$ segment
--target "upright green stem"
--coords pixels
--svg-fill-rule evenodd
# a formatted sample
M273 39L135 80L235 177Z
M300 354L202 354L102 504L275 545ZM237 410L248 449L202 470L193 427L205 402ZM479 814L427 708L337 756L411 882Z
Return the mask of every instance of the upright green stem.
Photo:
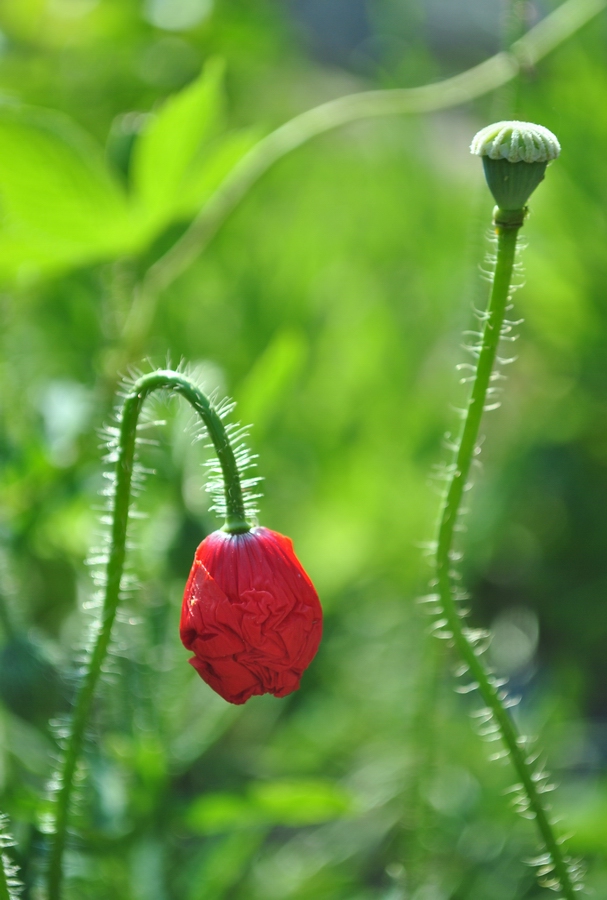
M225 530L234 534L248 531L238 466L226 431L219 415L203 392L185 375L171 371L156 371L138 379L125 398L121 412L116 464L116 479L111 512L112 524L102 613L92 650L76 700L58 781L59 787L55 800L54 823L47 881L49 900L60 900L63 874L63 862L75 773L81 752L94 694L108 648L121 593L121 584L124 568L132 480L135 457L138 420L146 397L156 390L167 389L182 395L199 414L211 437L222 469L225 487L226 513Z
M504 227L497 224L498 246L496 266L475 376L456 456L453 476L450 482L440 522L437 555L437 572L439 576L448 574L454 529L473 458L491 376L499 343L509 296L518 233L523 217L522 209L518 225Z
M510 294L518 231L524 220L525 210L509 211L496 210L497 257L493 283L482 336L474 380L455 456L455 461L440 520L436 553L436 583L443 615L454 642L493 717L509 753L528 802L528 810L535 820L564 897L570 900L575 896L569 869L541 799L537 779L529 761L524 739L519 734L503 703L498 686L486 670L471 639L463 625L451 581L454 530L458 520L463 493L467 484L501 335Z

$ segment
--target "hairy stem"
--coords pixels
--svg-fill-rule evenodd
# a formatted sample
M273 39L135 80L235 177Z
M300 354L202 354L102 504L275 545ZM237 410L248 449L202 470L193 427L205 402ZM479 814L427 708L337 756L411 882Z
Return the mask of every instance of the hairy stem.
M287 122L257 143L231 171L179 240L151 266L135 292L133 304L124 328L123 343L127 358L139 357L154 314L158 295L188 268L254 184L279 160L315 137L352 122L368 118L396 115L426 113L461 105L508 84L522 69L536 63L572 35L607 6L607 0L568 0L511 45L508 51L502 51L464 72L438 82L414 88L368 91L342 97L309 110Z
M458 520L463 494L467 486L472 461L475 455L480 426L511 292L511 283L518 231L524 220L525 210L503 212L497 209L495 220L497 239L497 258L491 293L487 309L474 380L457 448L451 476L440 520L436 553L436 584L445 625L471 676L491 713L510 756L528 803L529 814L535 819L544 845L551 858L555 875L567 900L573 900L574 892L568 866L541 798L526 747L503 703L504 697L499 688L499 683L488 673L479 656L479 651L462 621L462 616L457 604L451 578L454 533Z
M17 879L17 868L9 857L5 852L8 848L13 847L15 842L7 830L7 825L8 819L4 814L0 814L0 900L16 900L22 886Z
M0 852L0 900L11 900L8 884L6 873L5 871L3 854Z
M203 392L184 374L167 370L159 370L138 379L129 391L122 405L116 453L116 478L111 511L111 530L102 613L96 628L93 645L76 699L58 781L59 785L55 801L54 822L47 880L49 900L60 900L63 875L63 862L75 774L82 750L86 728L96 687L109 646L112 629L120 599L125 559L133 470L135 461L138 419L147 396L157 390L167 389L184 397L200 416L213 442L223 473L227 511L225 529L231 533L242 533L248 530L238 468L227 433L219 415Z

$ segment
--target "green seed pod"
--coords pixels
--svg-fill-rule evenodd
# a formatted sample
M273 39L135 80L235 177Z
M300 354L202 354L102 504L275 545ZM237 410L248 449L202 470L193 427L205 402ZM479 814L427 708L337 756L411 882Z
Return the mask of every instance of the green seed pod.
M482 157L487 183L499 208L503 210L513 210L522 209L535 189L543 179L548 162L559 156L561 146L554 134L544 127L536 124L516 121L504 121L487 126L477 133L471 144L471 152Z

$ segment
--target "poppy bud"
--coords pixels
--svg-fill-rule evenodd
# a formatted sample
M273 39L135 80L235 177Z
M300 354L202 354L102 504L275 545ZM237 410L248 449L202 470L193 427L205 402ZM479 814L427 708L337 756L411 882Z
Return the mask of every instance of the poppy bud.
M322 634L322 613L317 593L294 553L291 539L265 528L256 527L245 533L233 534L222 531L213 532L199 545L185 590L181 615L180 634L184 646L196 654L190 661L205 682L226 700L241 705L252 696L267 693L282 697L298 689L302 674L316 653Z
M500 121L484 128L474 136L470 149L473 154L481 156L488 185L499 208L506 211L522 209L535 189L543 179L548 163L559 156L561 147L556 136L545 127L533 123L516 121ZM516 219L517 226L523 223Z

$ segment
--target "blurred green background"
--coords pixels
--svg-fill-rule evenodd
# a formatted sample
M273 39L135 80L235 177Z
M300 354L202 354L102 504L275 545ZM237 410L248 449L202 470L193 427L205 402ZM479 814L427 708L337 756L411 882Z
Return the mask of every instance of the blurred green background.
M93 721L69 862L73 897L124 900L518 900L543 895L524 860L537 852L533 824L515 817L503 792L513 780L508 766L492 763L468 716L477 703L453 692L452 660L431 643L416 597L428 588L423 545L432 538L439 500L433 472L446 458L442 436L458 427L454 410L465 398L454 368L466 359L461 337L487 290L477 271L486 251L492 203L467 145L479 127L505 115L539 122L557 133L564 152L533 199L514 318L523 318L500 412L491 414L462 546L473 621L494 628L489 661L523 698L516 714L523 731L538 735L560 788L553 801L573 853L589 860L588 883L600 898L607 890L607 699L607 308L606 15L600 15L509 88L448 112L359 122L315 140L281 161L254 187L195 263L161 294L152 320L136 353L123 336L134 287L142 274L174 242L229 168L255 140L299 112L334 97L374 87L408 87L443 78L481 61L557 4L461 0L4 0L0 8L0 408L1 504L0 809L9 814L28 899L34 900L44 855L40 800L57 751L46 719L64 712L95 589L85 562L97 540L102 468L99 429L111 417L114 390L128 366L188 362L209 387L236 398L264 479L261 523L291 536L327 611L324 642L297 695L255 698L241 709L224 704L191 670L177 633L181 595L197 543L216 526L203 489L204 447L193 442L191 414L177 404L152 403L151 416L165 420L143 462L155 470L138 505L149 515L136 530L131 560L142 585L124 611ZM189 86L188 99L167 118L163 100ZM189 181L176 188L175 173L190 152ZM442 676L430 677L435 654Z

